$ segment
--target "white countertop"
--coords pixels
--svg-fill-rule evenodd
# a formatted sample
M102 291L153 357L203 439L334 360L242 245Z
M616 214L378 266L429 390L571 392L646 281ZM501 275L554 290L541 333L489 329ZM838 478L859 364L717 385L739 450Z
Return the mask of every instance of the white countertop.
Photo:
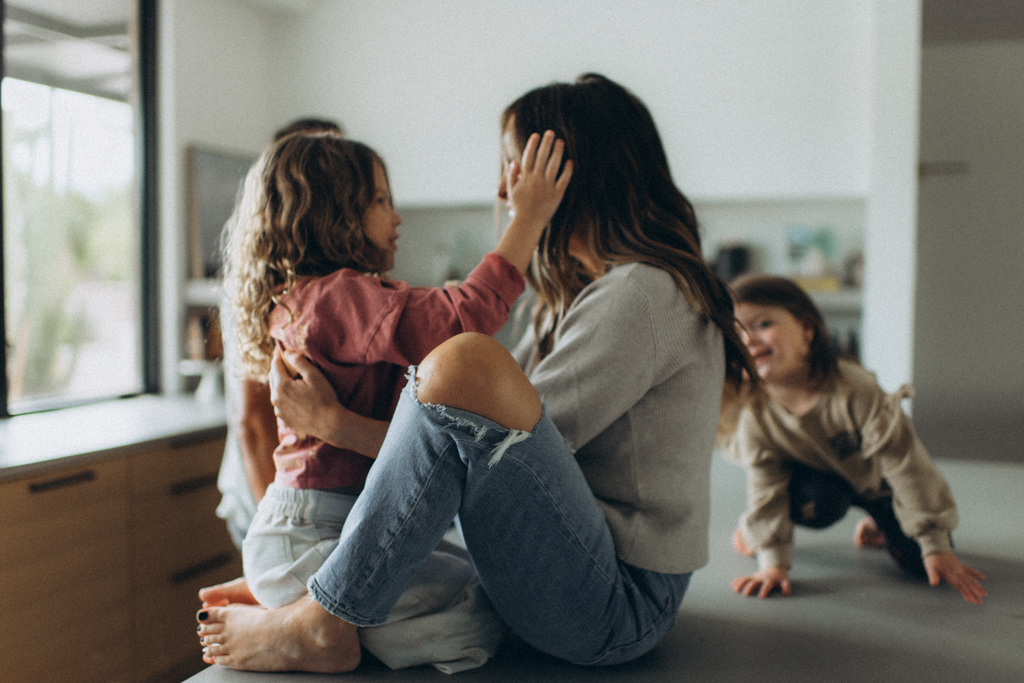
M146 395L90 405L0 419L0 482L32 476L57 466L67 466L115 455L149 442L206 432L223 432L226 424L224 400L200 402L191 396L170 397Z

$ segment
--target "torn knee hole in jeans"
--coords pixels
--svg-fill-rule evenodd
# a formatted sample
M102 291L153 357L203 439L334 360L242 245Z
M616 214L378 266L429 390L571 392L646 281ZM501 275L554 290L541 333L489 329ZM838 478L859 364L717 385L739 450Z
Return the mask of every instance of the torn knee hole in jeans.
M428 403L421 403L417 396L415 366L410 366L406 376L410 385L410 391L416 402L424 407L436 410L440 415L449 420L457 427L472 430L475 443L479 442L492 428L486 425L481 425L462 417L449 414L447 405ZM491 452L487 465L489 469L499 462L507 450L513 445L523 441L531 435L531 431L509 428L505 437Z

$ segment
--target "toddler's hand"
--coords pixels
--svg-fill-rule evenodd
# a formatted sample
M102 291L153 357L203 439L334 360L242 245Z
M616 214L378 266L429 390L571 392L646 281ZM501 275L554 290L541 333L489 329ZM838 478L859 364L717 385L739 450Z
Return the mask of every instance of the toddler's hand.
M745 596L751 596L756 593L759 598L767 598L777 587L783 595L788 596L792 594L792 585L788 575L788 570L783 567L771 567L759 571L752 575L737 578L731 584L732 590Z
M987 593L979 582L985 579L985 574L961 563L953 552L939 552L927 556L923 559L930 586L937 586L943 579L958 590L967 602L978 605L982 605L982 599L987 597Z

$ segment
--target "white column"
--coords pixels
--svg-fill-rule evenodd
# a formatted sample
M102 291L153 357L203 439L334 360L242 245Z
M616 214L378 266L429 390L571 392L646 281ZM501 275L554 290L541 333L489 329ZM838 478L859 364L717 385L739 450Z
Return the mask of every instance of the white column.
M877 373L881 385L889 391L911 380L913 372L914 316L916 269L916 214L920 80L921 30L921 0L873 0L872 34L874 46L871 164L865 231L865 270L863 300L862 359L866 366Z

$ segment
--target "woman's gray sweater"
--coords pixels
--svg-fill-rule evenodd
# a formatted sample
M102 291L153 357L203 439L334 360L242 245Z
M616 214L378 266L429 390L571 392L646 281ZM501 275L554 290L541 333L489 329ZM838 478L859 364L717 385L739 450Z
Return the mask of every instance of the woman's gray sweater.
M658 572L680 574L702 567L708 558L710 468L718 421L725 366L723 338L715 324L701 319L667 272L642 263L617 265L578 294L557 330L552 350L542 361L536 362L534 334L529 332L513 353L544 401L548 414L567 441L608 520L620 559L632 565Z

